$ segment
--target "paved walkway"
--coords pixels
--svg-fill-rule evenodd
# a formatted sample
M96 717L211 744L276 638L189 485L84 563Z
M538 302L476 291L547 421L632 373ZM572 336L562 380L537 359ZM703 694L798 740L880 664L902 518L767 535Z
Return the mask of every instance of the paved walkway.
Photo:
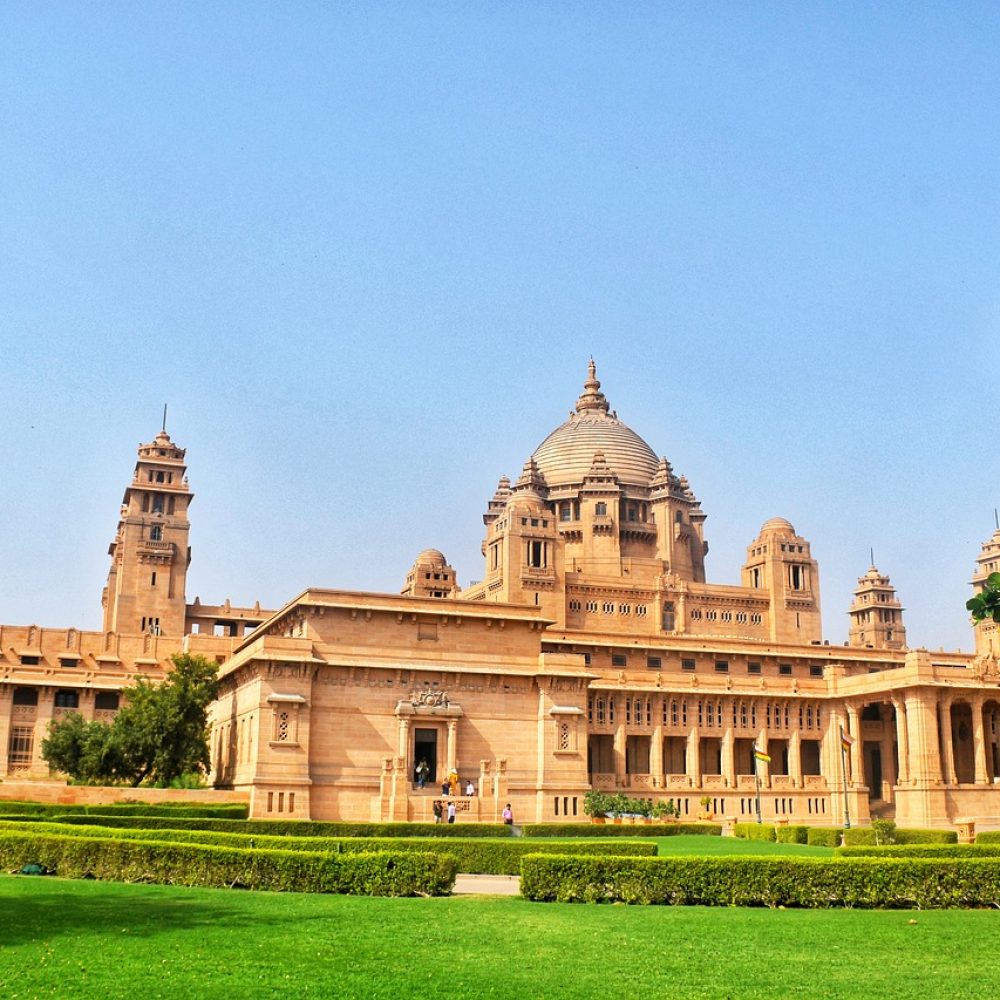
M452 895L460 895L473 894L511 896L520 894L520 877L511 875L465 874L457 874L455 885L452 891Z

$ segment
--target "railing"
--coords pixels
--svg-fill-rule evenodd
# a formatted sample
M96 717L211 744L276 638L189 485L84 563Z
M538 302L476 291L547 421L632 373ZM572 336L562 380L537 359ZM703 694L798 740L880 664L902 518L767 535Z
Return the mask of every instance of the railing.
M803 787L807 789L823 790L827 790L827 781L825 776L821 775L807 775L803 777Z
M670 788L680 788L687 789L691 787L691 780L687 774L668 774L664 776L665 783L665 787Z
M791 789L795 787L795 785L793 777L789 775L771 775L771 787L774 789Z
M654 776L650 774L633 774L628 776L628 782L629 786L635 789L651 789L656 787L656 782Z
M612 790L616 788L616 777L614 773L593 773L590 777L593 788L599 790Z
M31 722L35 721L37 714L37 706L31 705L12 705L11 718L20 722Z
M726 781L725 776L721 774L715 775L702 775L701 783L703 788L708 789L726 789Z

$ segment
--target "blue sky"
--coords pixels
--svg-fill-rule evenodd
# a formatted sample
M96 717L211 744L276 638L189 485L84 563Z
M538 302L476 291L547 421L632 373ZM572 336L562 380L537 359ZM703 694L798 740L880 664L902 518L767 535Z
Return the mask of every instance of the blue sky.
M843 642L852 587L874 557L900 591L911 645L972 647L964 605L974 561L999 505L996 356L1000 323L999 8L994 4L485 4L7 3L0 6L0 406L4 477L0 510L0 621L98 628L108 549L138 443L154 436L166 401L170 434L187 449L193 491L189 597L278 606L309 585L396 591L418 550L441 547L466 583L481 576L481 515L501 473L512 475L575 402L590 354L618 415L689 478L708 515L709 579L735 584L747 547L766 518L786 516L811 543L820 567L826 637Z

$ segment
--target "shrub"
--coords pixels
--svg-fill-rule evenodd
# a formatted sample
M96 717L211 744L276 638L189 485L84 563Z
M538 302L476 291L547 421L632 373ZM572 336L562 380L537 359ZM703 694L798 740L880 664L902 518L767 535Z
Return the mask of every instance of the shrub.
M495 838L511 836L511 828L500 824L368 823L360 823L284 820L231 820L225 819L154 816L73 814L54 814L49 818L60 823L91 825L116 828L211 830L225 832L282 836L369 837L373 836L394 837L418 836L444 838L456 837L469 838L478 837ZM11 819L16 817L0 815L0 819ZM17 816L19 820L31 819L27 816Z
M147 803L125 802L95 805L73 804L53 804L30 802L0 801L0 819L12 814L34 814L48 816L66 815L111 816L127 816L213 818L239 820L248 818L248 806L244 803L195 803L183 802Z
M745 823L735 823L734 828L734 835L739 838L754 841L767 841L774 842L776 839L776 831L774 826L769 824Z
M682 835L706 835L721 836L721 825L714 823L683 823L627 825L597 825L574 823L547 823L543 824L525 824L522 828L524 836L534 838L557 837L563 838L570 837L592 838L613 837L658 837Z
M657 855L657 844L647 841L581 841L572 845L531 843L522 838L472 839L449 838L446 843L428 838L360 838L282 837L188 830L111 829L101 827L34 823L27 829L40 833L94 839L190 843L260 850L286 850L343 854L404 851L443 854L454 858L461 873L519 875L521 859L529 853L567 853L587 855L652 856ZM0 823L0 831L19 829L17 824Z
M809 828L804 825L792 825L776 826L776 841L780 843L807 844Z
M989 859L947 860L938 859L860 858L855 860L753 857L727 858L594 858L530 855L522 863L521 893L527 899L542 901L744 906L941 908L999 905L1000 901L1000 862Z
M913 844L905 845L841 847L835 852L837 857L904 857L908 858L927 857L955 858L964 857L1000 857L1000 844Z
M1000 844L1000 830L996 830L994 831L985 831L981 832L976 835L975 843L978 845L983 844Z
M454 858L431 853L401 852L340 855L314 852L268 851L151 841L71 837L7 831L0 833L0 864L6 870L37 862L66 878L93 878L127 882L149 882L172 885L228 887L281 891L324 892L385 896L446 895L454 883L456 870Z
M844 830L838 827L809 827L807 831L807 844L814 846L833 847L839 846Z
M957 843L957 833L951 830L912 829L895 828L894 839L896 844L938 844ZM878 834L874 826L868 827L854 827L844 832L844 846L879 846Z

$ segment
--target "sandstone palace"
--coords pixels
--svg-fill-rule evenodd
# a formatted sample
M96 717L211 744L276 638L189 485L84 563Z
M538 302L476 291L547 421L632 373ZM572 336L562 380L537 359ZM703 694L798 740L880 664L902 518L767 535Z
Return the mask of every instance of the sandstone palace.
M212 710L210 783L249 795L252 817L424 821L450 772L472 782L476 794L458 796L458 822L495 820L508 800L521 821L581 820L587 790L624 790L631 796L674 801L681 815L755 819L754 747L771 757L761 774L763 818L823 825L887 816L908 827L1000 822L1000 635L992 622L975 627L975 655L908 649L902 608L888 577L873 566L860 579L851 605L849 643L832 647L821 637L820 572L808 540L781 516L768 520L748 546L739 587L706 581L704 515L690 483L611 410L592 364L573 412L531 454L515 482L503 477L485 506L482 581L462 590L445 555L433 549L418 554L399 595L309 589L278 610L186 602L190 493L184 453L164 431L139 449L134 475L125 488L103 603L102 631L0 625L0 774L9 782L54 780L38 751L51 720L73 710L90 719L113 716L121 689L137 674L160 677L180 649L210 656L220 664L221 692ZM972 584L1000 568L999 530L981 547Z

